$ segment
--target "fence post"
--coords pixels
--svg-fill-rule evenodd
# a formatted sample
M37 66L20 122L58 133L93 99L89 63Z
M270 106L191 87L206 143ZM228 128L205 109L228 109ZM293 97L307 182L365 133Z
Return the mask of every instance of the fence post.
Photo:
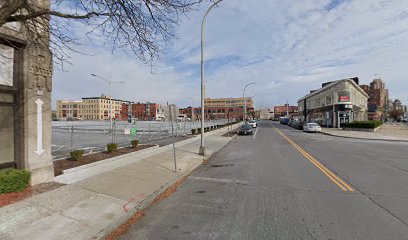
M116 132L117 126L115 123L114 128L114 142L112 143L116 143Z
M149 138L150 140L152 136L151 127L150 123L149 122L148 129L149 134Z
M73 138L74 126L71 126L71 151L73 151Z

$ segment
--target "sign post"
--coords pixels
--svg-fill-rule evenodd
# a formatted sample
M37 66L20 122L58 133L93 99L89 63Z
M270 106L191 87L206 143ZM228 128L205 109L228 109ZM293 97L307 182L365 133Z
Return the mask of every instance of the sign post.
M170 105L169 108L171 125L173 141L173 153L174 163L175 171L177 174L177 170L176 153L175 145L174 128L174 120L177 119L175 115L175 110L174 105Z

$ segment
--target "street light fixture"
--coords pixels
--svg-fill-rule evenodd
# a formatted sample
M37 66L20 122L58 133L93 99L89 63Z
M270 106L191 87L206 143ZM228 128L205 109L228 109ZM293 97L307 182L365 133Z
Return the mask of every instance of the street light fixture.
M257 83L251 82L253 83L249 83L246 85L245 86L243 90L243 98L244 104L243 115L244 123L246 123L246 102L245 95L245 91L248 86L256 84Z
M204 117L205 119L204 108L205 89L204 74L204 26L206 18L210 11L219 3L224 0L216 0L207 10L203 18L201 26L201 142L199 150L199 154L203 156L207 155L206 154L206 148L204 144Z
M112 105L111 88L111 84L118 83L125 83L122 81L114 81L108 80L102 77L92 73L91 76L99 78L108 83L109 89L108 96L109 94L109 103L110 101L109 108L109 115L110 125L110 129L111 131L113 127L112 120Z

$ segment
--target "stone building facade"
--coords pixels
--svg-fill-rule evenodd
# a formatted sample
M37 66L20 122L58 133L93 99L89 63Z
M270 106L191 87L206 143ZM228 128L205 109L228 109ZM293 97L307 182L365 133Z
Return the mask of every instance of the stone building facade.
M123 104L127 104L130 102L128 101L117 99L112 99L108 96L102 95L99 97L92 97L82 98L82 100L57 100L56 106L57 106L56 112L57 118L61 120L65 120L71 118L77 118L83 120L109 120L110 110L110 101L112 101L112 119L121 119L121 112Z
M48 46L36 44L28 38L27 30L19 24L6 24L0 28L0 169L15 167L29 170L32 174L31 181L32 185L53 180L54 174L51 152L51 101L52 79L52 56ZM40 8L49 8L49 0L39 0L34 2ZM49 42L49 34L45 31L41 33L42 42Z
M353 78L351 79L347 79L339 80L322 84L322 88L311 91L311 93L298 100L299 112L299 118L306 122L315 122L323 126L330 127L339 127L341 123L367 120L367 108L368 94L358 85L358 78Z

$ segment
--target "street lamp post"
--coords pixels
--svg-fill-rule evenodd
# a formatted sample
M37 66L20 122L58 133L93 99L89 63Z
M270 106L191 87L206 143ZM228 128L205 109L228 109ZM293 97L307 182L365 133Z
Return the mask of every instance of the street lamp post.
M251 82L253 83L249 83L246 85L245 86L243 90L243 99L244 103L243 116L244 123L246 123L246 105L245 92L246 88L250 85L253 85L257 83Z
M91 76L99 78L108 83L109 88L108 92L109 98L109 115L110 125L110 129L111 131L113 127L112 122L112 105L111 88L111 84L118 83L125 83L122 81L114 81L108 80L102 77L92 73Z
M204 142L204 120L205 116L204 111L205 88L204 73L204 26L206 18L209 13L219 2L224 1L222 0L216 0L207 10L203 18L201 26L201 142L199 150L199 154L203 156L207 155L206 154L206 148Z

